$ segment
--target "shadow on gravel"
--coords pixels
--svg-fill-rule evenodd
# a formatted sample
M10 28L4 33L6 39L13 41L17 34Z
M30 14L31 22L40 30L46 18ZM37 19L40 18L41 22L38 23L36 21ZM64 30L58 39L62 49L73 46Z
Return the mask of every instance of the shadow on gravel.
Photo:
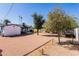
M79 44L73 44L72 41L69 40L65 42L61 42L60 46L61 44L61 46L70 50L78 50L79 52Z
M52 37L58 37L58 35L51 34L53 35L48 34L47 35L43 35L41 36Z
M0 49L0 56L2 56L2 49Z
M24 34L20 35L10 36L3 36L6 37L20 37L27 36L32 34L34 33L29 33L31 34Z
M66 40L68 41L62 42L61 41L60 45L72 45L73 44L71 40Z

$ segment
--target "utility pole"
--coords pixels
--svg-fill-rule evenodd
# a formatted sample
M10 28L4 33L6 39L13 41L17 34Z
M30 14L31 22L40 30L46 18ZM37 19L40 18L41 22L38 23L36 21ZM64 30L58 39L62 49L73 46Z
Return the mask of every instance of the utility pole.
M19 20L21 25L22 25L22 21L23 17L21 16L19 16Z

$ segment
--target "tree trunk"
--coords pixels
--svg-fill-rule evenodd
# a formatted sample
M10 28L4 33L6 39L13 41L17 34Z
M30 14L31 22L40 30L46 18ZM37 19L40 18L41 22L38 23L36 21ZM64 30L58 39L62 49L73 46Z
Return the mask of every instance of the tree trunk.
M60 32L58 32L58 43L60 44L61 43L60 40Z
M39 29L37 29L37 35L39 35Z
M74 41L74 38L72 34L71 36L72 40L72 45Z

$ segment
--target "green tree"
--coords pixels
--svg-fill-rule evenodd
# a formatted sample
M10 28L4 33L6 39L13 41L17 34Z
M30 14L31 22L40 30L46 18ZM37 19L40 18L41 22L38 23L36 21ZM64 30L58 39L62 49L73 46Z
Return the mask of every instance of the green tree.
M25 33L27 32L28 28L26 24L27 23L22 23L22 32Z
M65 30L65 24L64 26L65 17L64 19L65 15L64 10L63 12L60 8L56 8L55 10L54 8L54 11L49 13L48 18L48 20L46 24L45 28L53 33L54 32L56 32L58 35L58 41L60 44L60 40L61 32Z
M39 31L42 27L42 25L43 25L45 21L44 22L43 16L39 15L36 13L32 15L34 20L34 26L37 30L37 35L39 35Z
M6 18L3 22L4 25L9 25L7 24L12 22L7 19Z
M27 25L24 23L22 23L23 28L27 28Z
M66 21L65 24L66 22L66 30L71 30L77 27L78 27L78 26L77 22L76 22L74 17L66 15L65 17Z
M77 24L73 17L66 15L64 11L59 8L55 8L57 9L54 9L54 11L49 13L48 15L48 19L46 23L45 24L45 29L48 31L54 33L52 32L56 32L58 35L58 41L60 44L60 39L61 33L62 33L67 30L69 29L73 29L78 26L77 25Z

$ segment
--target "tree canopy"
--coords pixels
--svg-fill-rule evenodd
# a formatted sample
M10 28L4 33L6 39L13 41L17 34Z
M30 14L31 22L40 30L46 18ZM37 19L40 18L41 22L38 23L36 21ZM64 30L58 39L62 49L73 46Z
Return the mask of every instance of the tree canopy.
M61 33L62 33L67 30L69 29L73 29L77 27L77 24L73 17L70 16L65 14L65 12L59 8L55 8L53 12L51 11L48 15L48 19L46 23L45 24L45 28L47 32L52 32L53 33L54 32L58 34L58 39L60 44L60 39Z
M4 19L3 24L5 25L9 25L7 24L12 22L7 19Z
M74 28L78 27L78 25L74 18L74 17L67 15L66 15L64 11L58 8L56 10L55 8L53 12L51 11L48 15L48 19L45 24L45 28L47 32L53 32L62 31L70 29L74 29Z
M41 29L43 24L44 24L45 20L44 20L42 15L39 15L36 13L32 15L33 17L34 22L34 26L37 30L37 35L39 33L39 29Z

